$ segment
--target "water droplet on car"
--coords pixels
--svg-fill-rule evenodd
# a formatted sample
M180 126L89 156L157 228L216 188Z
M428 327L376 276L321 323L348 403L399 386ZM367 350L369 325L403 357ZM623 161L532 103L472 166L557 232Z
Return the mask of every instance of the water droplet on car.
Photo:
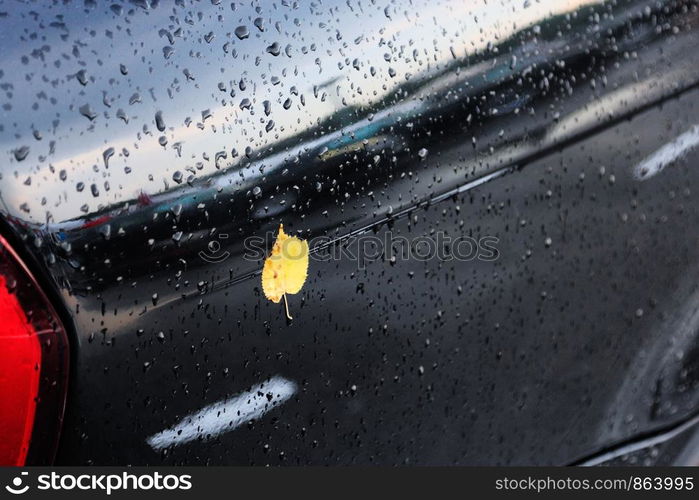
M115 153L115 149L112 147L107 148L103 153L103 159L105 167L105 168L109 168L109 160Z
M264 22L262 18L261 17L257 17L254 21L254 25L257 27L260 32L264 32Z
M278 42L274 42L273 44L269 45L266 49L267 52L274 56L278 56L279 55L281 51L280 46Z
M21 146L13 151L15 159L18 161L23 161L28 155L30 150L28 146Z
M76 78L79 82L83 86L87 85L88 81L86 74L86 71L83 69L76 73Z
M237 37L241 40L245 39L249 37L249 31L247 27L245 26L239 26L235 28L234 32Z
M93 110L89 104L85 104L79 107L79 111L80 113L91 121L93 121L97 116L96 112Z
M162 114L162 111L157 111L155 115L155 120L157 129L161 132L165 132L165 125Z

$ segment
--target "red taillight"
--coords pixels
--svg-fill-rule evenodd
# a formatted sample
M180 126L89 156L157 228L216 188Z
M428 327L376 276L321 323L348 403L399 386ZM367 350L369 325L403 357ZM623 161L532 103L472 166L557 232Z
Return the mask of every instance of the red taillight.
M29 271L4 238L0 237L0 465L17 465L49 463L53 458L60 430L65 402L68 367L68 353L66 332L56 312Z
M0 462L4 465L24 465L28 451L35 414L35 405L38 398L39 382L39 372L41 364L41 350L38 336L29 322L16 297L9 290L5 277L0 275L0 315L3 319L3 324L0 330L0 346L2 350L0 368L0 437Z

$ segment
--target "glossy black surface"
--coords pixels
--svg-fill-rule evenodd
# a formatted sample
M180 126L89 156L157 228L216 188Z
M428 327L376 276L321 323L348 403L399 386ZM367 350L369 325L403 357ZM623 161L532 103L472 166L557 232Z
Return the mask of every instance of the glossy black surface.
M2 216L60 295L74 324L74 368L59 463L416 463L529 464L570 463L627 440L688 418L699 409L696 270L699 260L696 152L692 149L656 175L643 175L637 168L645 158L697 125L699 14L696 1L517 1L493 2L272 2L249 5L233 2L95 4L1 4L0 43L7 48L0 61L2 177L0 183ZM352 245L357 234L497 237L498 260L374 261L361 270L354 260L313 260L302 294L292 296L293 322L262 295L258 273L263 261L244 258L244 239L253 235L269 240L280 223L296 235ZM284 378L294 395L255 420L212 438L154 450L146 440L196 411L256 386L271 377Z

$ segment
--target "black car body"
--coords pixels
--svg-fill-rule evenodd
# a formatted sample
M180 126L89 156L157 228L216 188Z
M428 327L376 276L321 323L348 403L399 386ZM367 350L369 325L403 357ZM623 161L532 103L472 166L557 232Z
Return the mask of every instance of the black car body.
M695 0L46 2L0 3L0 148L4 154L0 179L2 233L39 282L67 331L65 415L59 440L56 430L33 439L57 444L56 464L481 464L696 463L699 426L699 4ZM312 252L308 278L300 294L288 297L293 320L287 320L283 307L267 300L259 283L263 261L281 223L289 233L308 240ZM44 429L46 420L60 420L60 404L38 415L33 428ZM29 454L29 463L50 461L52 443ZM455 242L475 242L475 250L454 256ZM395 241L412 247L407 259ZM252 237L264 251L250 254Z

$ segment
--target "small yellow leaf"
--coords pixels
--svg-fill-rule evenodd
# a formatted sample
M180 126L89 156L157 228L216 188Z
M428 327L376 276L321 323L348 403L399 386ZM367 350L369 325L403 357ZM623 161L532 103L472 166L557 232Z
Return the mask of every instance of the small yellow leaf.
M289 236L284 232L282 223L281 225L270 256L264 262L262 273L262 285L265 297L275 303L279 303L284 297L287 317L292 318L289 314L286 295L299 293L306 279L309 260L309 249L306 241L294 236Z

